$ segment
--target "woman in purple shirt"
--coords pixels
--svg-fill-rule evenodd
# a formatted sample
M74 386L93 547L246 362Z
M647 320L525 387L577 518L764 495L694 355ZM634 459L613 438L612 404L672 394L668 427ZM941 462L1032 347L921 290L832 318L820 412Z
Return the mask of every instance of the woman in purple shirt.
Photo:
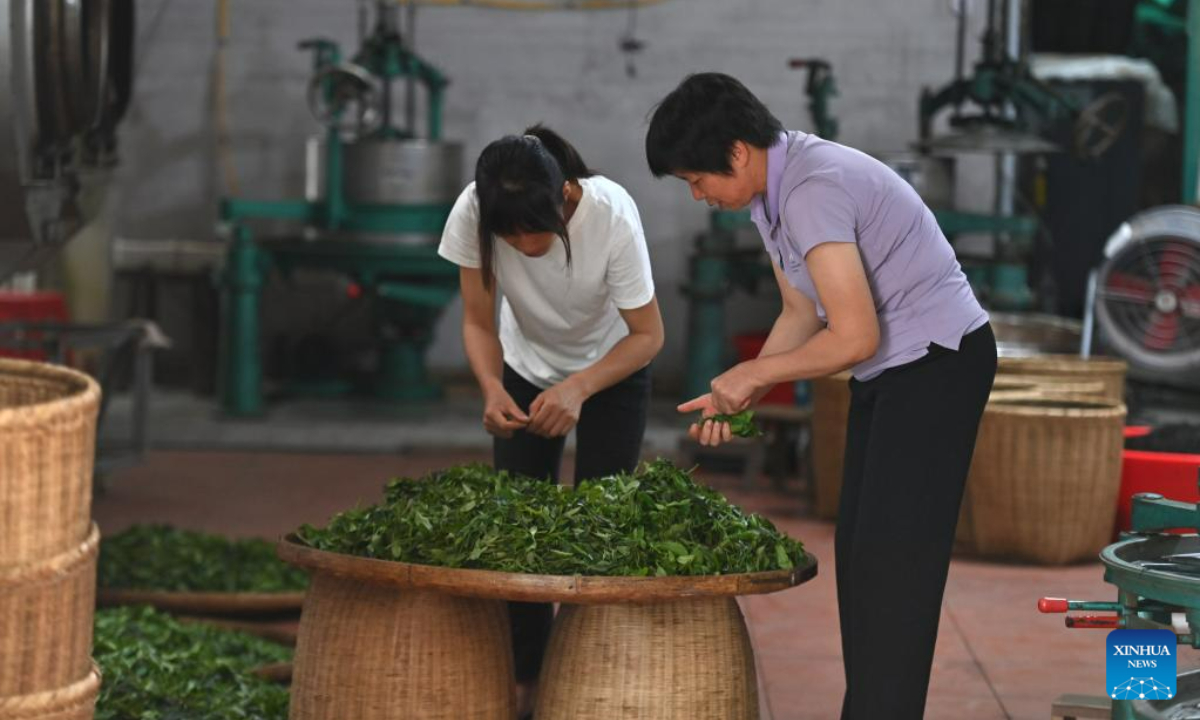
M842 720L916 720L922 717L956 522L979 423L996 371L996 345L986 314L974 296L948 242L918 194L891 169L859 151L800 132L786 132L767 108L735 78L715 73L690 75L655 109L646 138L647 161L655 176L673 175L687 182L694 198L728 210L749 207L771 260L783 307L758 358L737 365L711 381L711 393L680 405L681 412L734 413L750 407L777 383L823 376L849 368L853 373L844 476L836 536L835 557L846 686ZM704 445L717 445L732 438L728 424L705 421L690 428L691 435Z

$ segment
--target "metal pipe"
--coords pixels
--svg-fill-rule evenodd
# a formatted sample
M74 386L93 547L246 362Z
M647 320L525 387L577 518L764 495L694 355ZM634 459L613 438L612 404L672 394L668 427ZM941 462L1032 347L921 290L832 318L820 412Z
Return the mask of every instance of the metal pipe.
M406 129L410 136L416 137L416 93L417 89L416 78L417 68L414 60L416 52L416 3L412 0L407 0L406 33L404 37L409 55L409 64L406 83L405 114ZM428 128L427 135L433 133L432 129Z
M961 82L964 76L965 64L965 53L966 31L968 20L968 9L970 0L958 0L958 20L955 61L955 82Z
M1187 11L1188 58L1185 93L1185 115L1184 119L1182 199L1184 204L1192 204L1197 201L1198 167L1200 163L1200 0L1189 0Z

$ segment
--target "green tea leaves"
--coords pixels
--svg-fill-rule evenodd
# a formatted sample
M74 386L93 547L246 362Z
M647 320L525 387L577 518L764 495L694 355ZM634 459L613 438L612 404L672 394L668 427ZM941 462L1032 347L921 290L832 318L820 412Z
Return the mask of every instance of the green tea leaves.
M729 423L733 436L744 438L753 438L763 436L762 432L754 421L754 410L745 410L735 414L716 414L707 418L701 418L700 422L710 420L720 423Z
M98 585L103 588L190 592L286 592L304 590L307 586L307 575L302 571L286 564L276 557L274 543L261 539L232 540L221 536L177 529L164 525L141 525L102 539L98 569Z
M467 465L433 473L420 480L400 479L389 482L381 505L347 511L333 518L324 529L305 525L296 532L301 541L317 549L366 557L432 565L534 574L616 576L712 575L790 569L804 558L803 545L779 532L767 519L743 512L714 491L696 484L688 473L663 460L644 464L634 474L621 474L586 482L573 490L542 481L495 471L484 465Z

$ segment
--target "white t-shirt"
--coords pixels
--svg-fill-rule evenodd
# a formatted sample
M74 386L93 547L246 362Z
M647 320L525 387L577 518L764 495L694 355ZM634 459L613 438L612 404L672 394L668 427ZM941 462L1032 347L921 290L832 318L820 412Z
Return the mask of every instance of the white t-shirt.
M568 269L563 243L557 240L545 256L534 258L521 253L496 236L494 244L493 265L501 300L499 332L504 361L530 383L545 389L594 364L629 332L618 310L638 309L653 300L654 288L647 247L637 208L629 194L618 184L599 175L578 180L584 192L567 226L571 241L572 263ZM448 218L438 251L441 256L462 267L477 268L481 266L478 238L478 202L473 181L459 196Z

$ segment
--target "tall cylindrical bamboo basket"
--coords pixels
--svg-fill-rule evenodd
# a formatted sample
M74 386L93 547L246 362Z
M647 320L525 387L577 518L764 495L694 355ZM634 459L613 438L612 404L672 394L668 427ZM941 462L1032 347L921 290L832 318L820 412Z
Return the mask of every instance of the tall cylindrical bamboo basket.
M21 566L54 557L78 547L89 535L95 435L100 392L95 381L80 372L42 363L0 359L0 567Z
M1109 392L1106 383L1098 379L1090 380L1067 375L998 374L995 378L988 402L996 401L1078 396L1082 395L1103 398ZM974 552L971 501L971 480L968 476L955 537L955 551L968 554Z
M1068 355L1039 355L1027 357L1003 357L999 359L998 372L1000 376L1012 375L1031 376L1041 385L1060 383L1099 382L1103 385L1102 395L1113 402L1123 402L1127 363L1119 359L1103 357L1084 358Z
M850 372L846 371L834 375L813 379L812 384L813 402L812 441L815 505L816 515L823 519L836 519L840 497L850 400Z
M512 720L515 716L515 687L507 605L502 601L454 597L432 591L402 589L315 571L305 598L295 654L289 720Z
M1061 564L1093 557L1110 539L1119 488L1125 405L1093 396L1058 396L990 400L983 415L968 481L969 542L974 552L984 557L1026 560L1046 564Z
M96 566L99 544L99 529L94 524L86 541L73 549L49 560L20 567L0 569L0 698L49 691L66 686L85 676L90 667L95 599Z
M43 692L16 696L0 697L0 718L7 720L93 720L95 704L101 683L99 671L94 664L89 663L88 669L82 678L63 687Z
M753 649L737 600L727 597L640 604L562 605L556 617L541 676L535 716L539 720L607 720L626 717L690 720L759 720L759 711Z

